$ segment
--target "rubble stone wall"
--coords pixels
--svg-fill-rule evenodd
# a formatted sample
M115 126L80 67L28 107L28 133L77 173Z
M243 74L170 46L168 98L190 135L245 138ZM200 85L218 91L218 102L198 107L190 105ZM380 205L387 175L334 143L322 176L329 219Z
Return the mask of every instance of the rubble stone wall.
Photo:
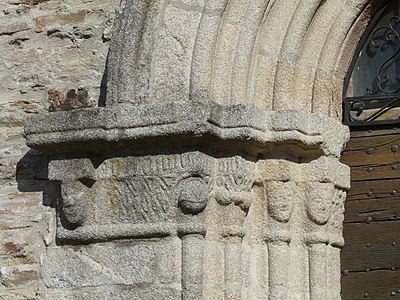
M48 184L45 158L37 152L28 151L23 134L26 117L31 114L71 107L80 107L97 105L110 40L115 9L120 4L117 0L0 0L0 200L0 299L45 299L43 281L38 279L43 276L41 265L46 248L55 240L50 228L54 228L54 210L49 202L53 187ZM36 169L41 172L31 172Z

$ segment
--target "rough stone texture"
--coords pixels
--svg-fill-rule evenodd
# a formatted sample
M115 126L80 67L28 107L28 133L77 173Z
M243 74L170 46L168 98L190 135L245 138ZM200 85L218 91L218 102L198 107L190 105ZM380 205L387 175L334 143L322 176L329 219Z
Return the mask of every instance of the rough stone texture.
M197 151L183 151L179 153L145 155L132 152L119 157L102 156L83 158L58 158L49 162L49 178L61 183L61 193L58 199L57 238L63 246L48 247L44 264L44 278L49 293L66 293L73 288L135 285L140 286L130 290L117 291L121 297L148 297L181 299L338 299L340 285L336 271L327 267L337 263L338 249L343 246L342 227L345 194L349 186L349 168L339 163L335 156L305 157L297 162L292 158L277 158L277 151L258 159L247 155L223 155L225 150L212 155ZM200 182L206 192L190 197L206 197L199 202L205 206L199 210L188 209L180 200L185 184L191 185ZM172 296L162 294L165 288L172 289ZM112 291L109 298L116 296ZM73 290L78 296L80 290Z
M291 145L282 150L294 155L298 155L296 144L300 147L306 146L308 151L320 151L326 155L339 157L345 143L349 137L348 130L338 122L319 114L307 114L294 110L285 110L274 112L265 112L252 105L240 105L222 106L210 101L205 101L198 103L174 101L174 102L150 105L146 104L129 107L101 108L78 110L68 113L64 112L44 114L35 118L30 118L25 131L27 138L27 144L33 148L49 152L59 151L64 152L70 152L71 145L81 144L80 150L87 150L95 152L107 152L114 148L122 147L122 143L127 143L127 148L132 140L135 148L140 147L141 141L149 139L170 140L172 144L178 135L187 136L195 139L197 136L200 144L202 136L209 136L228 143L234 141L236 149L245 147L244 151L261 155L277 150L279 142L285 147L287 141L291 141ZM202 139L206 142L211 139Z
M342 244L341 227L345 191L348 187L348 170L337 162L348 132L327 116L340 119L342 81L353 52L369 18L366 0L279 0L275 1L191 0L157 1L109 0L0 0L0 181L0 299L339 299L338 256ZM49 153L64 153L53 156L26 148L22 130L28 115L38 115L28 121L26 132L30 146ZM112 37L108 71L104 66ZM117 7L116 31L111 30Z
M100 90L111 34L114 12L118 5L118 1L86 0L0 0L0 194L0 299L12 300L17 299L45 299L46 294L43 276L43 261L47 245L55 245L55 214L52 201L57 190L55 186L48 182L47 169L47 157L39 152L30 150L26 147L23 130L27 116L68 106L69 99L74 108L93 106L99 101Z
M174 288L175 297L183 299L316 299L338 299L340 290L337 269L327 267L338 262L339 249L343 246L342 227L345 194L349 187L349 168L338 161L340 152L348 138L348 130L338 122L324 115L303 113L295 110L267 112L251 105L219 105L211 101L197 103L177 101L165 104L113 105L109 108L88 108L65 112L43 114L29 119L25 130L29 146L52 154L48 167L48 178L61 186L57 201L57 239L60 244L45 263L48 289L130 284L147 284L152 288L150 293L135 288L127 297L156 297L162 300L161 292L165 287ZM136 245L141 239L149 243L154 239L160 248L169 241L174 257L147 254L146 247ZM152 257L167 259L173 271L172 280L164 286L158 278L164 278L164 271L151 269L165 265L152 261ZM125 266L124 258L137 260L140 271ZM129 240L126 253L120 249L119 239ZM67 264L58 269L57 257L61 257ZM129 270L129 277L117 270ZM265 276L253 276L254 269ZM89 245L105 241L105 246ZM178 114L179 107L185 114Z
M302 3L295 1L274 1L264 0L232 1L226 0L206 1L157 1L124 1L117 14L116 25L120 30L115 34L110 56L108 75L108 104L121 102L140 103L190 99L194 100L211 99L220 104L252 103L267 110L296 109L307 112L319 112L341 119L341 97L333 99L341 88L343 70L337 63L346 53L342 52L342 46L353 23L369 0L356 1L348 0L330 1L312 0Z
M91 287L109 285L129 285L150 283L154 282L156 273L155 266L155 259L154 246L146 244L118 243L113 243L104 245L96 245L76 248L70 247L62 247L48 248L45 256L44 267L44 280L47 287L51 289L58 288L83 287Z

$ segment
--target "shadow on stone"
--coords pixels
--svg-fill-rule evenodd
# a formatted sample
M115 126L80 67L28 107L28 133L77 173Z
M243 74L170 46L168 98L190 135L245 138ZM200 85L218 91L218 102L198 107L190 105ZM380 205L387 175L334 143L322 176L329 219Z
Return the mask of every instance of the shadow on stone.
M104 107L106 106L107 90L107 78L108 68L108 64L107 62L106 64L102 78L100 88L100 93L98 102L98 106L100 107ZM108 55L107 57L107 61L108 63Z
M18 190L21 192L43 192L43 205L52 207L53 209L56 205L56 200L59 193L59 186L56 182L48 180L48 155L44 154L41 152L31 149L23 156L17 164L16 176L16 180L18 184Z

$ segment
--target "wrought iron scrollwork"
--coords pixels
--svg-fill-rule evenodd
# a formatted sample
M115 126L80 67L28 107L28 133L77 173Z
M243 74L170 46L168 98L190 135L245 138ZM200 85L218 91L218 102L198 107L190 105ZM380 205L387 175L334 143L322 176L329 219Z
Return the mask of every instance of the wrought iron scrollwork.
M391 124L400 122L400 12L400 3L397 1L390 1L388 0L368 27L357 54L353 59L352 68L348 74L346 81L346 95L344 99L344 123L353 126L360 126L372 124Z
M374 109L374 105L367 102L377 101L379 100L375 100L359 99L360 100L355 99L349 103L350 109L349 117L351 122L369 122L377 120L381 116L387 112L392 109L400 106L400 96L385 102L382 106ZM400 115L399 117L396 119L400 119Z
M400 78L399 74L392 75L387 73L387 70L399 59L400 49L400 34L396 26L400 24L400 19L398 16L394 16L389 20L389 25L380 27L375 29L372 34L371 42L370 42L373 47L382 51L385 51L386 46L390 45L395 47L394 53L387 59L383 63L380 67L377 73L376 80L376 86L367 88L368 95L375 95L379 93L387 94L391 94L396 93L400 91Z

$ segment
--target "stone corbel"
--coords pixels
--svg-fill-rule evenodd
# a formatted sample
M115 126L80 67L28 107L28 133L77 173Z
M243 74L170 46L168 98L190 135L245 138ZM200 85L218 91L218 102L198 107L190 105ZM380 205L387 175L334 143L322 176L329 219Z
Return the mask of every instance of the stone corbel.
M90 214L94 211L95 199L96 198L94 185L96 184L97 178L95 170L92 163L89 159L72 159L70 160L54 160L49 165L49 178L60 183L60 196L57 200L58 214L58 220L60 224L59 228L62 232L63 227L70 230L93 223L96 216ZM58 232L61 237L62 233Z

